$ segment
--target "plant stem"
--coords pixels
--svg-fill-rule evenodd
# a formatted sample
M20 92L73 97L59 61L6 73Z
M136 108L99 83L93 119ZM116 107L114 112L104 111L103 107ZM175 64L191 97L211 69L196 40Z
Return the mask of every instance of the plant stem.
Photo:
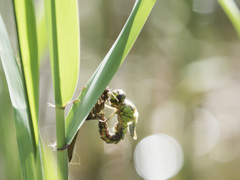
M233 1L235 0L218 0L218 1L222 8L225 12L228 17L232 23L234 27L237 32L239 37L240 37L240 12L235 2Z
M56 124L57 142L57 146L59 149L65 146L66 145L65 130L65 118L64 109L60 108L56 108ZM67 148L63 150L59 150L57 153L57 179L60 180L67 180L68 178L68 163L67 152Z

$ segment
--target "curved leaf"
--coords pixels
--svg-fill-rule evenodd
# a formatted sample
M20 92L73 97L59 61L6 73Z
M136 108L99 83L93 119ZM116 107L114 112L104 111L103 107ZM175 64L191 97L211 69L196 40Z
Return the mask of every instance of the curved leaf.
M142 28L154 5L157 0L137 0L129 17L119 36L103 60L83 90L78 98L81 102L76 102L71 109L68 114L66 120L67 143L70 144L74 136L83 123L87 116L90 111L106 87L129 52L138 36Z
M240 37L240 13L239 9L236 4L233 0L218 0L219 2L219 3L231 21L237 32L239 37Z

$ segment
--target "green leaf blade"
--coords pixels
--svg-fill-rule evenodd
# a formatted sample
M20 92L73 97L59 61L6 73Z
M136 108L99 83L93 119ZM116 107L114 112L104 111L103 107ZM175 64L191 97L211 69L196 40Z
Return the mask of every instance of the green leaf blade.
M23 74L25 80L27 93L27 98L29 103L31 118L34 130L36 145L38 144L38 137L39 133L38 131L39 97L39 66L38 49L37 34L36 30L35 13L33 4L32 0L14 0L14 10L15 10L18 34L20 54L20 58L22 66Z
M24 179L26 179L36 177L35 174L35 155L33 147L34 147L31 136L31 128L30 130L29 125L26 121L24 124L24 119L28 120L28 115L26 109L18 109L14 108L14 114L16 133L17 141L21 167L23 180Z
M23 179L34 179L35 177L35 162L35 152L34 147L35 147L33 131L31 123L28 115L27 106L23 84L22 75L19 68L14 55L13 50L11 46L5 26L1 16L0 17L0 57L3 67L7 81L9 91L14 113L15 126L17 138L18 149L20 160L21 170Z
M51 63L52 72L55 95L55 100L56 106L65 106L71 99L75 90L78 78L79 64L80 53L79 52L80 48L79 27L78 8L78 4L76 0L72 1L59 0L57 1L51 1L45 0L45 7L46 13L48 34L50 47Z
M48 44L47 33L46 24L46 20L44 10L44 8L40 8L40 11L39 9L37 13L36 11L36 15L37 23L36 21L37 31L38 48L39 59L40 61L40 65L45 56L47 51Z
M53 154L52 149L49 149L49 145L45 144L39 136L39 144L37 154L36 164L37 172L36 172L38 180L42 180L40 179L47 180L53 180L57 179L56 175L56 171L55 162Z
M102 62L99 66L78 98L81 101L75 103L67 116L66 121L67 143L70 144L74 136L83 123L87 116L90 111L114 75L129 52L138 36L144 24L154 5L157 0L137 0L131 13L122 31L110 50L105 57Z

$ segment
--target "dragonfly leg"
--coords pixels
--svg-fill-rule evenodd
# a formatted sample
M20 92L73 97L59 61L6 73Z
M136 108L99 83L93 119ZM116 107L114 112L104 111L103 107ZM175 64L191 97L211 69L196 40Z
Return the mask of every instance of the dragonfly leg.
M100 122L106 122L113 118L113 116L118 112L116 111L114 112L105 120L101 120L99 119Z
M118 110L116 108L111 106L107 104L105 104L105 107L109 109L111 109L115 111Z
M116 99L117 102L119 102L119 101L115 95L110 91L108 93L109 98L111 95Z

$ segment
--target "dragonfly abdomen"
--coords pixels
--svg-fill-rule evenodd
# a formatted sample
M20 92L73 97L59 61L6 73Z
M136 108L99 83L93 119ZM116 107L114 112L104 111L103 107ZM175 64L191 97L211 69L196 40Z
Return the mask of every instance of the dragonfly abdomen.
M112 134L109 132L107 123L102 121L99 121L99 130L101 138L102 139L107 143L110 144L116 144L122 139L124 139L124 136L127 131L127 129L128 125L126 123L122 122L118 122L115 126L115 132L116 133Z

